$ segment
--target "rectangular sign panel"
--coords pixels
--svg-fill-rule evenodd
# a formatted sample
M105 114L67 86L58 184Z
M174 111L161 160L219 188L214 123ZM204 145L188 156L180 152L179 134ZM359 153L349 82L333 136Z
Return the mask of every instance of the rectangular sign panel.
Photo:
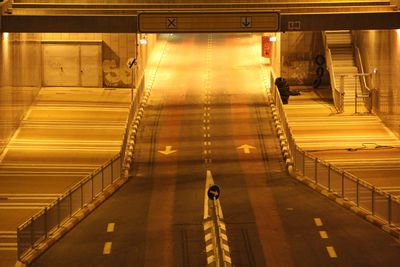
M275 12L205 12L201 13L191 12L168 12L160 13L140 13L138 16L138 25L139 32L146 33L176 33L207 32L274 32L280 30L279 23L279 13Z

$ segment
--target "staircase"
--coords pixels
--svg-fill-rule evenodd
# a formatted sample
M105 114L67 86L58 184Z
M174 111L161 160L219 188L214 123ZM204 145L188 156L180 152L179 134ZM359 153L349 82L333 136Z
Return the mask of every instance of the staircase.
M354 50L351 33L349 30L342 30L340 31L326 31L326 45L329 50L330 48L332 62L332 66L334 70L334 77L337 88L341 88L341 75L346 75L344 78L344 98L343 111L347 113L355 111L355 88L357 88L357 94L361 96L361 83L359 78L354 77L355 74L359 73L356 63L354 54ZM365 111L363 105L358 107L359 111ZM362 103L362 100L358 101Z

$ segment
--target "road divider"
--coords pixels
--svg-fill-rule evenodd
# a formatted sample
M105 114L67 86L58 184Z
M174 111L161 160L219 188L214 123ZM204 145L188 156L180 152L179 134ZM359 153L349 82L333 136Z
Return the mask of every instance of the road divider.
M212 174L210 170L207 170L204 203L204 209L203 224L204 228L207 258L207 266L221 266L228 267L233 266L231 259L226 226L224 220L221 206L219 198L220 196L220 190L218 186L214 184Z

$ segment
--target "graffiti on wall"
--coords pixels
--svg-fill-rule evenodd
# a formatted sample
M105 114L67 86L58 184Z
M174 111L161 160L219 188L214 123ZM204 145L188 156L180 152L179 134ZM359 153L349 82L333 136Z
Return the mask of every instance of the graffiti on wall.
M103 60L103 77L104 85L107 87L129 87L132 85L133 79L132 80L133 75L132 70L128 68L128 67L124 65L120 66L117 63L115 59L105 59L107 60Z

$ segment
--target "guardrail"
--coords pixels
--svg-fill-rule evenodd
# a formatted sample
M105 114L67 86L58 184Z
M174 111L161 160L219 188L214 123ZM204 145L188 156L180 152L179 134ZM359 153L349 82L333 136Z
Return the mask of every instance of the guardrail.
M271 97L279 114L278 116L281 126L276 122L278 135L281 131L281 145L289 170L313 183L318 185L330 192L334 193L345 200L347 200L365 212L383 225L400 228L400 199L379 189L367 182L316 157L297 146L287 119L278 90L273 83L276 77L271 72ZM284 151L287 143L289 150Z
M68 219L72 217L80 210L89 203L115 181L121 178L122 164L122 158L119 152L115 157L77 184L76 184L56 200L17 228L17 236L18 246L17 255L19 260L27 252L41 242L50 236L52 232L56 230Z
M328 47L326 39L326 34L324 30L322 33L323 41L323 42L325 49L326 66L329 73L332 92L333 99L334 101L334 105L338 113L339 112L340 113L344 111L344 76L341 76L341 85L339 88L336 84L335 74L332 61L332 57L330 49Z

